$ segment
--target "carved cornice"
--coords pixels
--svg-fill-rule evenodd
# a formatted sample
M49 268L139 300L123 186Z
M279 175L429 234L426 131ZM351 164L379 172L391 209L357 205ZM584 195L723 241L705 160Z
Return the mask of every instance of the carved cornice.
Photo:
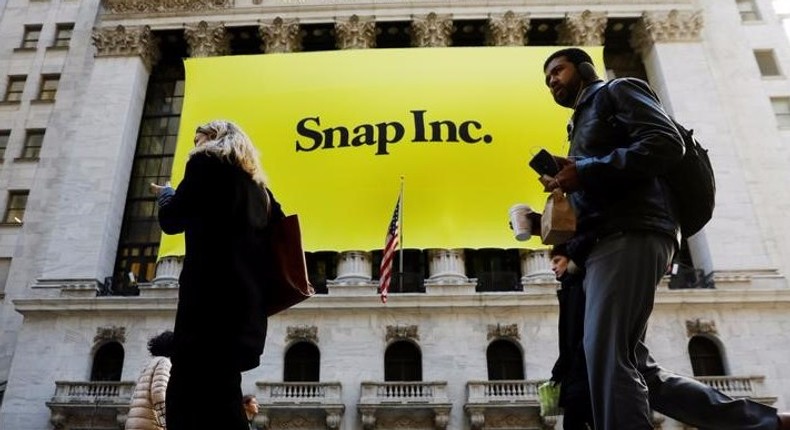
M527 43L526 34L530 27L529 18L524 14L517 14L512 11L507 11L504 15L492 16L489 20L489 45L498 46L523 46Z
M604 33L607 22L607 17L605 12L594 12L587 10L580 13L568 13L563 23L559 25L558 45L583 46L596 46L604 44Z
M125 336L125 327L107 326L109 327L98 327L94 340L95 344L103 343L111 341L116 341L120 343L124 343L126 339Z
M185 25L184 35L188 45L189 53L191 57L209 57L226 55L230 53L230 43L229 36L223 23L209 23L205 21L201 21L197 24L191 25Z
M668 12L645 12L639 22L634 29L630 43L637 52L643 52L655 43L697 42L701 40L701 33L704 23L702 11L684 11L672 10Z
M451 36L454 29L451 16L447 15L440 15L432 12L424 17L415 17L412 22L412 46L419 47L446 47L451 45Z
M686 320L687 337L692 337L698 335L719 335L715 323L715 321L711 320L696 319L694 320Z
M284 20L280 17L276 17L271 23L262 23L259 27L259 31L262 41L261 48L264 53L277 53L298 52L302 50L302 38L298 20L294 19L290 20Z
M418 329L418 325L410 325L406 326L386 326L386 341L388 342L391 340L402 340L406 339L411 340L419 340Z
M140 56L148 70L159 60L158 40L152 33L150 27L146 26L126 27L121 24L113 28L102 28L94 29L92 36L93 43L97 50L95 57Z
M317 330L317 326L288 326L285 340L287 344L288 343L294 341L310 341L314 343L318 343Z
M233 6L235 0L103 0L102 3L107 14L150 13L187 12L226 9Z
M353 15L347 19L335 22L336 42L338 49L367 49L376 47L376 40L375 21L373 17L367 17L361 18L357 15Z
M488 333L487 340L501 338L520 339L520 335L519 330L517 324L512 324L506 325L498 324L494 325L488 325Z

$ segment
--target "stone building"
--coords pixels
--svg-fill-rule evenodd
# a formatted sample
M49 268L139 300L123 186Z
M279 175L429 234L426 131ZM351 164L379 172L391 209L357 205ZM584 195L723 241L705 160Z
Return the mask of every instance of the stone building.
M719 190L715 217L703 232L690 239L676 262L677 273L660 287L647 338L655 356L665 367L694 376L732 395L750 397L785 410L790 406L789 340L790 206L790 45L769 0L525 1L160 0L0 0L0 275L0 428L8 430L122 429L134 380L147 357L145 343L151 335L173 324L179 259L156 260L159 236L149 182L163 182L170 174L184 88L183 57L281 53L320 50L522 45L602 45L608 77L635 76L649 80L674 116L693 127L711 152ZM318 296L272 319L261 367L244 374L244 390L257 395L262 405L256 424L265 429L558 429L561 417L539 417L535 386L548 377L556 352L556 300L546 252L515 249L410 249L406 251L399 297L383 308L377 298L379 250L309 253L309 272L319 291ZM655 414L656 428L684 428L677 422ZM209 393L195 393L195 413L211 401Z

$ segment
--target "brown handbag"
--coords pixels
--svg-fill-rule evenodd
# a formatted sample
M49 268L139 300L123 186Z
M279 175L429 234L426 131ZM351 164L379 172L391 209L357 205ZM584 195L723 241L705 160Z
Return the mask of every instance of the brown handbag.
M271 223L269 227L268 244L271 267L270 285L266 285L266 316L271 316L289 308L313 296L315 292L309 281L306 266L305 256L302 246L300 226L298 216L293 214Z

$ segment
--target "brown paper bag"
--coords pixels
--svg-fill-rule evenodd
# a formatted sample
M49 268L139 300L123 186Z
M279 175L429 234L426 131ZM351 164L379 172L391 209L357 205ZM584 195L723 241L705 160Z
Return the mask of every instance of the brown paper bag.
M556 189L549 194L544 210L541 221L541 233L542 243L548 245L554 245L563 243L569 239L575 234L576 226L576 218L573 209L564 193L560 189Z

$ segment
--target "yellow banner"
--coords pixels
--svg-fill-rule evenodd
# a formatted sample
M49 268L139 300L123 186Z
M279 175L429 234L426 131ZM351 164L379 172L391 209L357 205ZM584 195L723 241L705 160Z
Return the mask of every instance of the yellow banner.
M186 91L172 178L175 186L183 176L187 153L192 147L195 127L216 118L237 122L250 136L260 150L271 188L286 213L298 213L302 224L304 245L307 251L381 250L403 178L404 190L402 220L403 248L534 248L543 246L535 236L527 242L517 242L508 226L508 210L515 203L525 203L541 213L547 197L527 162L541 147L557 154L567 154L566 123L572 111L556 106L544 82L543 61L559 47L505 47L463 48L459 47L355 50L186 59ZM159 256L184 254L183 236L163 236ZM602 47L588 49L601 70Z

